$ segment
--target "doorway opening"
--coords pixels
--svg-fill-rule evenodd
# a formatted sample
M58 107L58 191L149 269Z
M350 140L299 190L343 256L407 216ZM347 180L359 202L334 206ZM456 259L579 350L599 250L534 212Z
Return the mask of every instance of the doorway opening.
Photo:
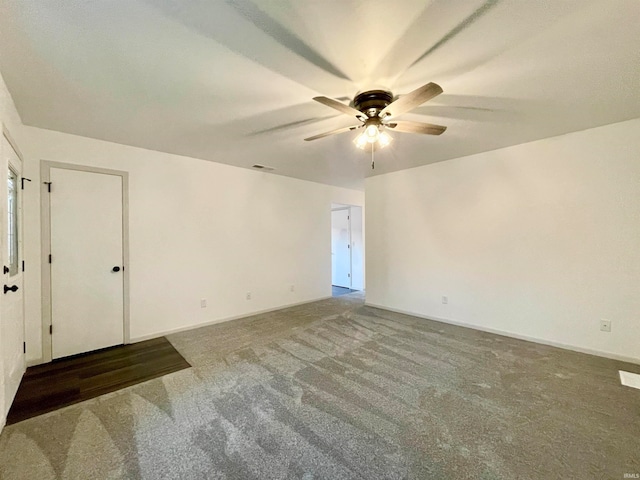
M338 296L364 290L364 244L363 211L361 206L338 204L332 204L331 217L331 254L332 277L332 296Z

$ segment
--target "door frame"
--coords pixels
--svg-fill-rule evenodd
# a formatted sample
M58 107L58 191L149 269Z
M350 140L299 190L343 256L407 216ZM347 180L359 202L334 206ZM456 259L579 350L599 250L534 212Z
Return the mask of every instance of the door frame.
M349 280L349 289L351 290L353 286L353 270L352 247L352 242L351 219L351 205L347 206L332 208L330 212L338 211L347 210L348 219L347 220L348 224L349 246L349 272L348 276ZM333 285L333 271L332 273L332 287ZM332 228L333 226L333 220L332 222Z
M47 260L50 253L51 245L50 214L50 196L48 190L48 182L50 182L50 168L55 168L118 176L122 178L123 263L125 267L123 271L123 334L124 344L130 343L129 274L129 189L128 172L97 167L42 160L40 166L41 182L40 186L41 198L41 244L42 308L42 356L44 364L52 361L52 336L49 332L52 324L51 287L51 268Z

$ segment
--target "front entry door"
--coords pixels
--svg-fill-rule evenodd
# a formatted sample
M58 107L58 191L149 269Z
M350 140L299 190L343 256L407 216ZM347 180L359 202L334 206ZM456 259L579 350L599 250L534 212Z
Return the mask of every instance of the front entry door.
M1 135L1 143L0 147L1 157L0 167L4 173L1 191L3 196L2 221L2 244L3 289L1 293L0 332L2 357L0 361L3 371L4 386L0 381L2 398L0 419L6 414L16 393L25 369L24 340L24 315L22 253L22 207L21 182L22 162L14 147L5 135Z
M118 175L51 167L49 176L50 184L51 292L51 324L52 358L58 358L124 343L124 297L123 262L123 178Z

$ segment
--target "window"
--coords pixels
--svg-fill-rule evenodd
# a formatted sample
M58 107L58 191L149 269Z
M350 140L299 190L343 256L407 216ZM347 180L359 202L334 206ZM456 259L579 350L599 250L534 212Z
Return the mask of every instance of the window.
M17 274L19 270L18 237L18 175L9 167L8 176L8 223L8 249L9 271L9 275L13 276Z

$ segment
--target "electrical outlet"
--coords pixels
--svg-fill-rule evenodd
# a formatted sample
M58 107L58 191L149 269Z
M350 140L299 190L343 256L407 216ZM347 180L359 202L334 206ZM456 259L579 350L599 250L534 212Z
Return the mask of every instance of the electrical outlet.
M247 292L246 295L246 300L251 300L252 296L251 292Z
M295 285L291 284L293 285L290 285L290 292L295 292Z
M442 304L448 304L448 297L446 296L442 296Z
M207 306L207 300L205 299L201 299L200 303L200 307L202 308L206 308Z
M600 330L604 332L611 332L611 321L606 319L601 319L600 324Z

